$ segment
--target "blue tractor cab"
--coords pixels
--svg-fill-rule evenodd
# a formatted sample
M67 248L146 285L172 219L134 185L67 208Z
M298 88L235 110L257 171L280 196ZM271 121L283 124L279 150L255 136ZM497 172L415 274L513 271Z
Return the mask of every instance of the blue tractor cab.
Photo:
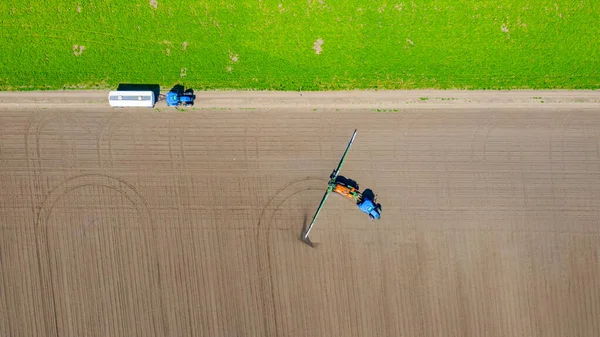
M372 200L364 198L364 200L363 198L359 204L358 202L358 208L363 212L367 214L368 214L371 219L380 219L380 205L376 205Z
M166 100L167 106L173 106L177 107L181 104L184 106L193 105L193 103L196 97L193 94L189 93L180 93L173 91L169 91L166 96Z

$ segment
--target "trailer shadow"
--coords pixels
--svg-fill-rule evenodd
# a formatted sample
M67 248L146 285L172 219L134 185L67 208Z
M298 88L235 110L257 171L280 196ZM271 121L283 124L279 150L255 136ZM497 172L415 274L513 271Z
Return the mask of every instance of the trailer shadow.
M152 91L157 99L160 95L160 85L158 84L141 84L125 83L121 83L120 85L119 83L117 90L120 91Z
M359 190L359 184L355 181L346 177L342 176L337 176L337 177L335 182L346 186L348 187L352 187L358 190Z

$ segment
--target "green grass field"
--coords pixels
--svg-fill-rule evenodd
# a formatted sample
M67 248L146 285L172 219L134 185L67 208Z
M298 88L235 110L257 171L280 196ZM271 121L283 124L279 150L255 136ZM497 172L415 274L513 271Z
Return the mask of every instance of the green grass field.
M575 88L600 89L600 0L396 0L223 0L219 1L177 0L34 0L1 0L0 5L0 90L108 88L120 83L157 83L165 87L178 83L197 89L333 90L363 88L396 89L434 88L445 89Z

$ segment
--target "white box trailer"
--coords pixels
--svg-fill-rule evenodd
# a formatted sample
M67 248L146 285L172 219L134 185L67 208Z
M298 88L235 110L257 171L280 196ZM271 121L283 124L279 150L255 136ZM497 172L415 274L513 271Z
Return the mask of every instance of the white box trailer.
M109 102L110 106L115 107L145 107L152 108L155 104L156 98L153 91L109 91Z

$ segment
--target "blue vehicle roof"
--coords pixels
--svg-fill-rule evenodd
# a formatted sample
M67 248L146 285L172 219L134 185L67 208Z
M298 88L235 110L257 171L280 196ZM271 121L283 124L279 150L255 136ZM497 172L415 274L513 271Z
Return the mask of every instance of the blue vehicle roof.
M363 212L367 214L369 214L378 219L380 218L380 215L373 201L368 199L365 199L362 203L358 205L359 209Z
M168 106L178 105L179 101L177 93L173 92L168 92L166 96L166 101Z

